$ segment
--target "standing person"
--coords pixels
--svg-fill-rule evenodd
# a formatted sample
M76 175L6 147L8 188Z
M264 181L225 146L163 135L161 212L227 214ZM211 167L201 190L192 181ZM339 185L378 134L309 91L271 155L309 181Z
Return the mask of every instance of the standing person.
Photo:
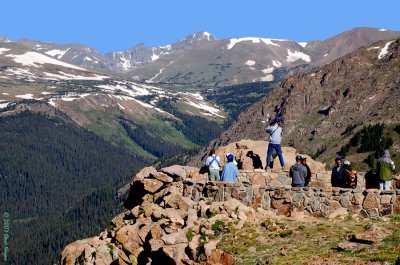
M209 170L209 180L212 181L220 181L220 177L219 173L220 167L220 157L218 156L216 156L215 151L216 150L212 149L209 154L209 156L206 160L206 166L208 166Z
M227 163L224 165L222 175L222 181L227 182L236 182L236 180L239 174L237 166L234 163L234 157L232 154L228 154L227 157Z
M339 156L335 158L335 160L336 166L332 169L331 178L332 187L343 187L343 177L342 175L344 170L343 165L343 158Z
M305 186L309 186L309 184L311 180L311 172L310 168L307 163L307 158L305 156L301 156L302 160L302 166L303 164L306 168L307 172L307 176L305 180Z
M390 190L392 186L392 179L395 168L394 162L391 160L389 150L385 150L383 156L377 160L377 172L379 175L380 186L380 190Z
M279 124L281 120L279 117L275 117L273 121L270 126L266 128L266 131L269 135L269 141L267 155L266 162L267 164L265 169L266 169L270 168L271 158L271 156L273 152L275 149L277 153L280 161L280 164L282 168L283 171L284 167L284 161L281 149L281 141L282 129L279 125Z
M289 175L292 179L292 187L305 187L307 175L307 171L306 167L302 164L302 157L300 156L296 156L296 164L292 165L290 168Z

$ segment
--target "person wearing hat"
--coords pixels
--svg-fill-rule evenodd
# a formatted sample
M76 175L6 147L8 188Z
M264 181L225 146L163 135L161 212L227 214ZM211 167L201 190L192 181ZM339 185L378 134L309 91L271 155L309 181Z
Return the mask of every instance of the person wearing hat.
M224 165L222 175L222 181L225 182L236 182L236 180L239 174L237 166L234 163L234 157L232 154L228 154L227 157L227 163Z
M236 160L235 156L233 154L229 153L226 155L227 160L228 158L228 156L231 155L233 156L233 162L237 167L238 163Z
M307 171L306 167L302 164L302 157L300 156L296 156L296 164L292 165L290 168L289 175L292 179L292 187L305 187L307 175Z
M302 161L302 165L304 165L306 167L307 171L307 176L305 180L305 186L309 186L309 184L311 180L311 174L312 176L311 170L307 163L307 159L306 156L301 156Z
M379 176L380 186L380 190L390 190L392 187L392 179L395 168L394 162L391 159L390 155L389 150L385 150L383 156L377 160L377 172Z
M344 170L343 165L343 159L341 156L337 156L335 159L336 166L332 169L331 178L332 187L343 187L343 177L342 175Z
M281 142L282 128L278 125L281 121L280 117L275 117L273 121L270 126L266 128L266 131L269 135L269 141L267 153L266 162L267 163L265 169L266 169L270 168L271 158L273 151L276 150L278 156L280 161L280 164L283 171L284 165L284 161L281 149Z

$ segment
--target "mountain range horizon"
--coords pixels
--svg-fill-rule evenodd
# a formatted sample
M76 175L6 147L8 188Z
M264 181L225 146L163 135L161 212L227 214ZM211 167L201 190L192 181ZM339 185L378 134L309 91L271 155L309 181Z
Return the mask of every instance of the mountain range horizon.
M325 38L315 38L299 40L296 40L288 38L287 39L277 38L273 36L245 35L247 36L233 36L226 38L219 38L208 30L197 30L187 34L182 37L171 42L164 41L160 42L165 44L153 45L148 45L143 41L135 42L126 49L110 49L104 52L100 51L97 47L81 42L61 42L50 40L46 40L33 38L21 37L23 38L11 39L6 35L0 34L0 42L22 42L28 40L38 42L48 43L52 44L69 45L82 45L94 49L98 52L104 55L113 52L123 52L138 46L143 46L152 48L159 47L163 47L190 37L191 36L195 36L199 34L203 34L211 36L217 40L235 39L244 38L255 38L277 40L282 40L295 42L299 43L303 43L313 41L323 41L331 38L341 33L346 32L353 30L360 29L377 29L383 31L400 31L400 29L396 29L380 27L356 26L358 27L350 27L343 31L338 32L333 36Z

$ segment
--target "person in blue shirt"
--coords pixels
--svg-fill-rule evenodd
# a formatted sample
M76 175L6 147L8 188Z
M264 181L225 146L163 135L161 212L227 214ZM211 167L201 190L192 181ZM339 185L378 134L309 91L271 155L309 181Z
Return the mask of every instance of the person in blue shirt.
M222 181L225 182L236 182L236 180L239 174L237 166L234 163L234 157L232 154L228 154L227 157L227 163L224 165L222 175Z

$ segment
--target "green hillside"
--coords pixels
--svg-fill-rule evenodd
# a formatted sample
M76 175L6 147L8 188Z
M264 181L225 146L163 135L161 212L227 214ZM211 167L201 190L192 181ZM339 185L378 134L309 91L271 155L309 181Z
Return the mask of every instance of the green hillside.
M108 142L88 131L73 125L69 120L60 116L51 117L40 114L25 111L15 115L0 117L0 203L0 208L10 214L11 225L10 236L10 259L15 264L50 264L56 260L56 254L68 243L99 231L107 222L117 208L113 199L113 194L117 186L127 182L134 172L146 165L148 161L134 156L125 150Z

